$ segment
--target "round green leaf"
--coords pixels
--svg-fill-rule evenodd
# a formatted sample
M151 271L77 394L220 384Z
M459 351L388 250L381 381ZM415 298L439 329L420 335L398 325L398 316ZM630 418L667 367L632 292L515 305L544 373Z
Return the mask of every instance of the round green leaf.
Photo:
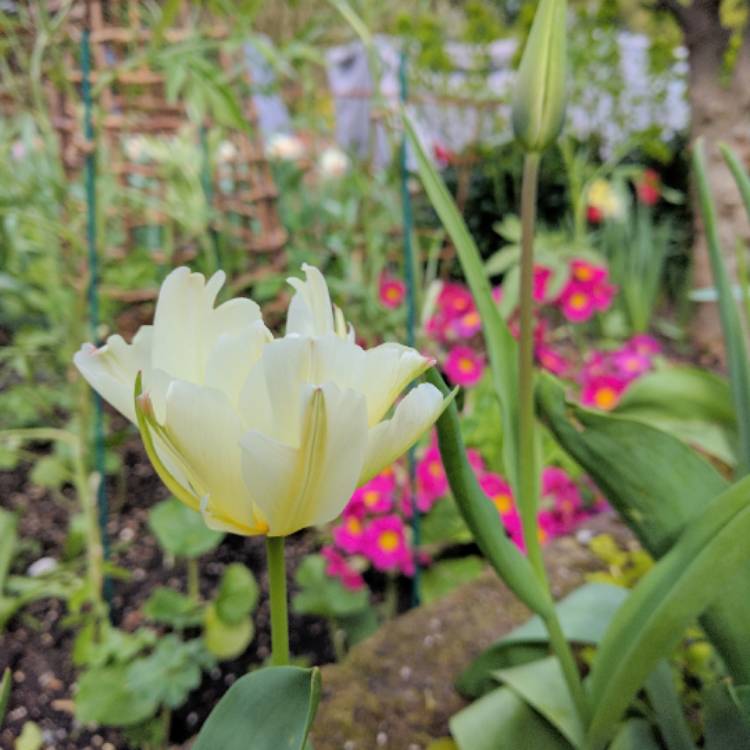
M248 616L236 623L230 624L224 621L218 614L215 604L211 604L205 609L204 626L204 642L208 651L220 660L227 660L235 658L242 654L254 637L255 632L253 622Z
M195 558L216 548L223 539L224 534L210 529L206 526L200 514L185 505L175 498L170 498L154 506L149 513L149 525L164 550L177 557Z
M241 563L232 563L226 568L222 577L215 603L216 613L223 622L229 625L237 625L245 621L247 616L256 608L260 592L258 585L251 571Z

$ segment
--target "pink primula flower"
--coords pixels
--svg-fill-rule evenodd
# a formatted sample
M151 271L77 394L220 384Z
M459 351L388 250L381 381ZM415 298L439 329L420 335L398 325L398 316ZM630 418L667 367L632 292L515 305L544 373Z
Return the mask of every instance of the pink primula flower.
M457 337L467 339L472 337L478 333L481 329L481 318L478 312L474 307L467 312L456 318L451 321L451 329Z
M362 552L372 563L375 568L384 572L394 572L398 570L407 575L412 575L414 571L414 564L412 555L407 543L406 528L401 518L395 515L375 519L367 526L365 540Z
M484 357L470 348L462 345L453 348L448 354L443 367L446 374L453 384L465 387L470 387L477 384L483 375L485 367Z
M474 308L474 301L470 291L466 286L455 282L445 282L442 287L437 300L437 308L451 318L460 316L468 312Z
M637 334L627 342L626 346L639 354L647 356L661 353L662 347L658 340L647 334Z
M612 357L612 362L618 373L624 378L628 380L633 380L651 369L651 361L649 357L628 348L625 348L614 353Z
M623 378L611 375L599 375L586 380L583 386L581 396L581 403L588 406L593 406L604 411L613 409L617 404L628 383Z
M395 309L401 306L405 298L406 292L406 287L403 281L383 273L380 278L379 285L379 298L382 305L389 309Z
M479 483L482 489L495 506L502 517L504 517L516 511L515 507L512 489L505 479L500 475L492 473L487 473L479 478Z
M357 554L362 551L365 529L361 519L354 515L346 515L338 526L334 527L332 531L333 538L336 545L349 554Z
M333 547L328 546L321 549L321 554L326 561L326 566L325 571L328 576L339 579L345 588L354 591L360 590L365 587L365 583L360 573L352 567L346 558L342 555Z
M418 463L416 469L417 499L417 505L420 511L427 512L433 507L434 503L448 492L449 487L447 477L442 462L439 450L434 444L426 450L422 458Z
M563 376L570 371L571 365L569 361L551 347L547 345L541 344L536 347L536 357L539 363L543 368L556 375Z
M548 282L552 274L552 270L545 266L535 264L533 274L533 297L534 301L541 304L546 301L547 287Z
M393 506L393 478L380 474L355 491L344 512L345 515L354 515L361 518L366 514L378 514L390 512Z

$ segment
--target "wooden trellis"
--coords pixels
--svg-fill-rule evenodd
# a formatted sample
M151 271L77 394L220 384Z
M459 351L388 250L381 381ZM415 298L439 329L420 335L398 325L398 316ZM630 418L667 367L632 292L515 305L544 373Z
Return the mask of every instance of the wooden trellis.
M145 210L133 210L117 205L117 220L123 224L122 241L103 248L106 257L123 258L142 240L146 229L154 240L149 247L156 260L166 260L159 242L171 220L161 209L167 184L162 164L138 157L136 144L141 137L156 138L164 142L182 132L190 123L184 104L167 100L165 75L146 66L144 51L152 43L154 31L145 24L142 4L134 0L115 2L92 0L78 3L70 17L69 39L78 44L84 27L88 23L92 65L90 79L95 92L97 134L109 162L99 169L109 171L129 193L140 190ZM246 253L248 259L240 265L244 282L248 284L284 266L285 233L277 215L277 192L256 124L257 119L250 93L249 71L239 84L248 94L242 97L243 114L250 129L228 132L221 160L211 165L207 174L212 211L212 229L234 238L233 244ZM53 122L60 135L64 162L69 173L76 173L80 169L87 146L81 136L80 100L70 92L78 92L84 74L72 44L66 76L71 85L66 92L58 89L50 93ZM189 26L188 3L184 7L176 25L163 33L165 43L177 43L195 36L196 31ZM188 260L198 252L193 242L177 243L172 260L176 263ZM201 36L220 41L228 37L228 29L215 24L206 29L201 27ZM222 50L215 61L227 72L241 67L238 60ZM195 147L199 148L200 125L194 123Z

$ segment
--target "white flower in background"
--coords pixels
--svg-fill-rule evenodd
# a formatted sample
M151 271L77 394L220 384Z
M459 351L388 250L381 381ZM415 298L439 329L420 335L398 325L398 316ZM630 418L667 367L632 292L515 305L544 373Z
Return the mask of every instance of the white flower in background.
M337 147L333 146L327 148L321 153L318 164L319 169L322 175L329 178L337 178L343 176L348 170L350 166L350 160L347 154Z
M236 157L238 152L237 148L233 142L225 140L220 143L217 152L217 159L219 163L227 163L233 161Z
M269 159L285 161L295 161L301 159L305 153L305 147L303 141L295 135L280 133L275 133L269 140L266 145L266 154Z
M423 383L410 391L387 416L403 389L433 363L414 349L390 342L366 351L356 345L340 311L333 308L324 278L316 268L304 264L305 279L289 279L295 291L288 310L286 335L275 340L263 323L258 306L249 299L235 299L213 306L224 279L222 271L207 280L183 267L171 272L161 287L153 325L141 327L130 345L115 334L99 349L87 343L75 356L75 363L88 382L120 412L138 425L151 461L168 488L186 504L202 512L208 526L241 534L287 535L305 527L328 522L340 514L355 488L395 461L434 423L447 403L433 385Z

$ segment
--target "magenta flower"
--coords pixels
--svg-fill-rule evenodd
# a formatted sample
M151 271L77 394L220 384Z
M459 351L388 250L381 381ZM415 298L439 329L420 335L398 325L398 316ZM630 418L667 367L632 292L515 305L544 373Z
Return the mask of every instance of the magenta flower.
M566 286L561 295L559 300L562 312L567 320L574 323L582 323L587 321L593 316L597 309L596 301L592 291L575 282L569 282Z
M336 545L349 554L357 554L361 552L364 541L365 529L360 519L355 515L346 515L338 526L334 527L332 531L333 538Z
M547 284L552 274L552 270L546 266L538 265L534 265L533 284L533 297L534 301L541 304L546 301Z
M621 376L628 380L633 380L651 369L651 360L646 356L626 347L613 354L612 359L613 365Z
M406 528L401 518L397 514L374 519L367 527L362 552L372 563L375 568L384 572L394 572L399 570L406 575L411 575L414 571L414 562L407 543Z
M452 384L466 387L470 387L477 384L482 376L485 366L484 359L482 355L463 345L455 346L449 353L444 363L445 372Z
M321 554L326 561L326 566L325 571L328 576L339 579L346 589L355 591L365 588L365 583L360 573L351 566L348 560L333 547L327 546L321 549Z
M505 479L499 475L491 472L485 474L478 479L479 483L482 489L495 506L502 517L515 513L515 507L512 489Z
M428 448L416 467L417 501L417 506L421 512L428 512L436 501L447 493L449 488L447 477L442 462L438 447L433 445Z
M621 395L627 387L627 381L620 377L612 375L600 375L589 378L585 381L582 389L581 398L581 403L588 406L593 406L602 410L612 410L617 404Z
M439 310L444 312L448 317L453 318L465 314L474 308L474 301L470 291L466 286L455 282L445 282L443 285L437 300L437 305Z
M545 344L541 344L536 347L536 357L539 363L543 368L556 375L563 376L571 370L571 363L551 347Z
M662 352L662 347L658 340L647 334L637 334L627 342L626 346L639 354L646 356L658 354Z
M481 330L481 319L477 310L474 307L467 312L456 318L451 321L451 329L456 336L460 338L471 338Z
M353 515L361 519L365 514L378 514L390 512L393 506L393 490L394 484L392 476L380 474L356 490L344 511L345 515Z
M579 518L583 509L583 502L579 488L575 481L562 468L551 466L543 469L541 487L543 499L551 501L551 509L559 521L560 531L567 532Z
M469 448L466 452L468 462L478 476L482 476L486 470L485 461L477 449Z
M403 303L406 293L406 286L402 280L392 277L385 273L380 276L379 287L379 298L382 305L389 309L396 309Z
M607 280L608 276L608 272L606 268L602 266L595 265L587 261L579 259L573 259L570 264L570 270L571 278L582 285L589 287L594 287Z

